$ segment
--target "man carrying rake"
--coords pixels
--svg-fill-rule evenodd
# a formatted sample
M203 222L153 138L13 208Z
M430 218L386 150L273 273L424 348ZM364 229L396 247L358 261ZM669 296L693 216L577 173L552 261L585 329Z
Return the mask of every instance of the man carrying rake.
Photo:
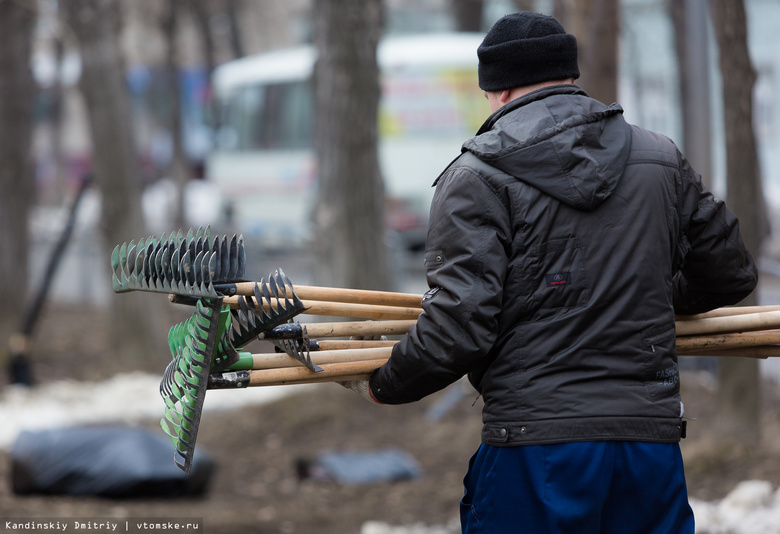
M437 178L424 260L429 289L418 321L395 347L388 362L372 374L370 381L349 384L375 402L387 404L411 403L466 376L484 398L482 444L470 462L460 511L464 533L544 532L587 533L694 533L679 444L685 432L675 345L675 314L695 314L741 301L757 286L757 269L739 234L737 218L702 186L700 178L668 138L626 123L618 104L607 106L591 98L574 83L579 76L576 40L551 17L525 12L505 16L492 27L479 48L479 82L493 112L475 136L464 143L461 155Z

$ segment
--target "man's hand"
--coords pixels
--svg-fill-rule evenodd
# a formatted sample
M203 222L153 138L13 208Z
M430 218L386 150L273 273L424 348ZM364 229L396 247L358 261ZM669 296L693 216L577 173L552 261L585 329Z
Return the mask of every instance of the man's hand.
M349 381L339 381L338 384L357 393L362 397L372 403L377 404L383 404L376 400L373 396L370 389L368 380L351 380Z

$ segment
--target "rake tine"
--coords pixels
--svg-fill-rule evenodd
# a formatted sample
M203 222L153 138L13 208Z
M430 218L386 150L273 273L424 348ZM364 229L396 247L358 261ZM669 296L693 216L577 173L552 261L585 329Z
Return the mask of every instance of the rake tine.
M157 291L157 283L158 279L157 270L157 258L160 249L160 245L158 242L150 251L147 259L146 272L146 280L150 288Z
M147 246L147 252L144 264L144 280L148 288L152 290L156 290L156 283L155 260L158 247L158 242L150 240Z
M182 356L181 348L174 353L175 355L171 362L167 365L160 383L159 390L161 395L164 399L173 395L173 389L172 389L174 378L174 374L179 365L179 362Z
M209 271L211 280L218 280L220 276L220 272L219 255L220 253L219 236L215 236L211 244L209 262Z
M192 262L192 253L189 249L184 252L181 261L181 271L182 279L183 283L187 286L193 286L195 281L194 276Z
M292 357L304 365L310 370L316 373L322 371L323 369L312 361L309 349L309 341L304 328L304 335L299 344L298 340L275 340L271 343L278 349Z
M171 266L171 262L173 243L167 242L160 255L159 266L159 277L162 281L161 288L167 292L171 292L173 289L175 280Z
M243 278L245 272L246 264L246 254L243 235L241 233L238 238L237 247L238 254L237 259L237 271L235 274L235 279L238 280Z
M238 253L237 246L237 236L234 235L230 241L228 257L230 262L228 272L230 278L235 278L236 274L238 270L238 264L237 257Z
M241 347L257 337L255 333L258 329L257 322L257 317L254 311L250 309L253 305L252 297L241 297L239 300L239 308L231 311L233 319L230 335L231 344L235 347ZM250 303L248 306L247 301Z
M263 294L268 292L268 290L264 283L264 282L261 278L260 284L256 283L254 284L253 289L253 293L256 304L255 310L259 310L259 314L263 320L271 321L271 317L266 313L265 308L263 304L264 299L268 301L270 306L270 300L269 296ZM261 290L261 284L264 290L265 291Z
M218 257L219 253L215 251L212 251L209 256L208 263L206 267L207 273L207 278L211 286L213 280L218 279L219 259Z
M199 226L199 227L196 233L196 237L198 237L204 241L208 244L208 242L210 239L210 227L207 226L205 229L203 226Z
M202 258L201 263L201 277L203 286L211 287L213 278L211 272L212 272L211 268L212 260L214 253L211 251L205 251Z
M197 258L200 253L201 253L203 249L202 242L202 237L197 237L191 244L190 248L191 254L193 258Z
M141 283L143 276L143 264L145 253L144 241L142 238L137 244L134 251L133 263L130 272L130 283L132 288L139 289L143 287Z
M153 270L155 281L159 283L161 287L166 280L163 265L163 259L168 246L167 234L163 233L155 250Z
M265 306L263 306L264 313L266 313L271 320L275 319L277 314L276 311L272 305L273 302L272 297L277 299L281 306L284 306L279 298L279 294L278 289L272 277L271 277L266 285L261 278L261 287L262 293L268 305L268 310L265 312Z
M186 252L186 244L182 239L177 246L172 255L172 270L175 282L179 285L179 284L183 283L184 279L182 264L184 256ZM181 230L178 235L181 236Z
M136 263L138 251L138 245L133 241L131 241L128 246L127 252L123 259L120 259L123 263L127 278L127 284L130 289L135 288L136 277L135 274Z
M124 292L129 290L123 262L123 257L126 260L127 243L123 243L114 248L111 258L112 272L112 287L115 292Z
M138 287L143 288L149 288L149 258L154 247L153 237L149 236L144 240L139 240L139 244L137 248L136 265L136 278Z
M201 251L197 253L193 262L192 268L193 274L193 278L196 286L200 286L204 282L203 277L203 261L205 254L205 252L201 250Z
M144 265L146 253L146 241L144 237L138 241L135 250L135 255L131 281L134 288L138 289L143 288L142 282L144 278Z
M297 296L294 291L293 285L291 281L280 268L275 272L275 277L281 282L276 285L281 285L285 296L285 300L288 301L287 291L289 287L290 298L292 299L292 305L297 306L303 307L303 304Z
M170 256L168 269L166 275L168 279L170 287L170 292L176 293L180 291L180 283L181 279L179 266L180 258L178 245L171 244L169 248Z
M229 279L230 277L230 268L229 247L227 236L225 236L219 241L220 261L220 272L221 276L217 279L222 279L223 277Z

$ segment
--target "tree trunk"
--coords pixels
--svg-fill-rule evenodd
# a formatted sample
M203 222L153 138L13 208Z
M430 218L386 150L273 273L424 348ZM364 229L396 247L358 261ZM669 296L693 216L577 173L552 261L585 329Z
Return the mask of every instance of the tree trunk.
M101 229L106 247L106 264L114 246L126 241L137 240L146 234L141 205L141 186L123 60L119 42L120 25L120 4L115 0L70 0L59 4L64 18L79 42L82 70L79 85L88 109L88 121L92 142L95 183L100 189L102 198ZM129 361L166 356L165 339L166 328L160 323L161 308L157 300L148 295L132 294L114 295L111 301L111 334L115 351L112 357L126 357Z
M702 177L703 181L708 188L712 188L710 97L709 44L707 38L708 17L707 0L667 0L667 9L672 19L675 31L675 45L677 58L680 100L682 115L682 149L690 163Z
M30 67L33 31L36 19L35 12L20 2L0 2L0 33L3 43L0 47L0 152L0 281L0 302L5 303L0 308L0 363L5 371L7 342L21 320L19 308L9 303L24 301L27 293L28 277L28 222L34 189L34 182L31 170L31 149L35 84Z
M757 76L751 64L747 42L747 22L743 0L712 0L711 5L713 21L718 44L720 70L722 75L727 169L727 188L729 205L739 218L741 231L746 244L756 258L760 256L765 216L765 212L756 144L752 124L752 90ZM723 431L719 433L724 441L737 445L749 446L757 443L760 437L759 415L760 379L757 360L722 358L719 362L718 379L719 393L718 397L719 423ZM755 304L757 300L755 293L744 301L745 305Z
M234 58L239 58L245 56L245 48L243 44L243 40L240 26L238 20L238 12L240 11L240 7L238 4L238 0L227 0L226 13L229 21L230 43Z
M451 0L451 8L455 22L455 31L464 32L478 32L482 30L483 20L483 0Z
M185 206L185 192L190 176L189 166L184 150L184 143L182 127L182 90L179 73L179 57L178 38L179 16L177 0L168 0L167 8L161 18L160 25L166 44L166 70L169 107L169 115L168 128L170 132L172 148L172 156L167 171L168 176L176 186L177 191L173 224L174 228L182 228L186 225Z
M380 0L317 0L314 7L315 40L319 55L315 67L314 85L315 105L315 147L318 160L319 180L318 196L315 211L317 266L319 283L346 287L386 289L389 283L388 256L384 238L384 189L379 167L377 118L380 89L376 51L381 28L382 8Z
M619 0L555 0L554 10L559 20L566 30L577 37L579 62L581 77L577 83L592 97L607 104L617 102L617 81L619 22Z
M212 36L210 22L212 15L209 9L209 2L206 0L191 0L190 6L192 7L193 17L203 48L203 57L206 69L207 80L209 81L216 64L216 56L214 40ZM175 0L170 4L176 4Z

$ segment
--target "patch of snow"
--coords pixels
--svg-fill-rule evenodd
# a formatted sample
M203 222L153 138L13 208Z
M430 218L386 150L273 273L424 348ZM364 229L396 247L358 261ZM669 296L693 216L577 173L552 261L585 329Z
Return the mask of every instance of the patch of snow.
M2 417L0 428L0 449L9 450L19 433L25 430L37 430L83 424L116 422L133 423L145 420L163 418L164 403L159 393L160 376L135 372L116 376L101 382L81 382L70 380L62 380L31 388L17 385L9 386L0 392L0 413ZM244 391L220 390L209 390L204 405L204 412L235 409L243 406L267 403L300 391L310 385L278 386L249 388Z
M776 532L780 523L780 490L773 490L771 483L759 480L749 480L739 483L723 500L716 502L705 502L691 499L690 503L696 519L696 533L705 534L753 534L763 532Z
M740 483L722 500L714 502L707 502L694 499L689 499L695 518L695 533L700 534L748 534L780 532L780 489L774 490L770 482L758 480L748 480ZM402 526L394 526L380 521L371 521L363 524L360 534L456 534L460 532L459 522L457 518L446 525L427 526L420 523Z
M359 534L459 534L461 531L459 519L455 518L446 525L430 526L420 523L407 526L392 526L386 523L375 521L370 521L363 524Z

